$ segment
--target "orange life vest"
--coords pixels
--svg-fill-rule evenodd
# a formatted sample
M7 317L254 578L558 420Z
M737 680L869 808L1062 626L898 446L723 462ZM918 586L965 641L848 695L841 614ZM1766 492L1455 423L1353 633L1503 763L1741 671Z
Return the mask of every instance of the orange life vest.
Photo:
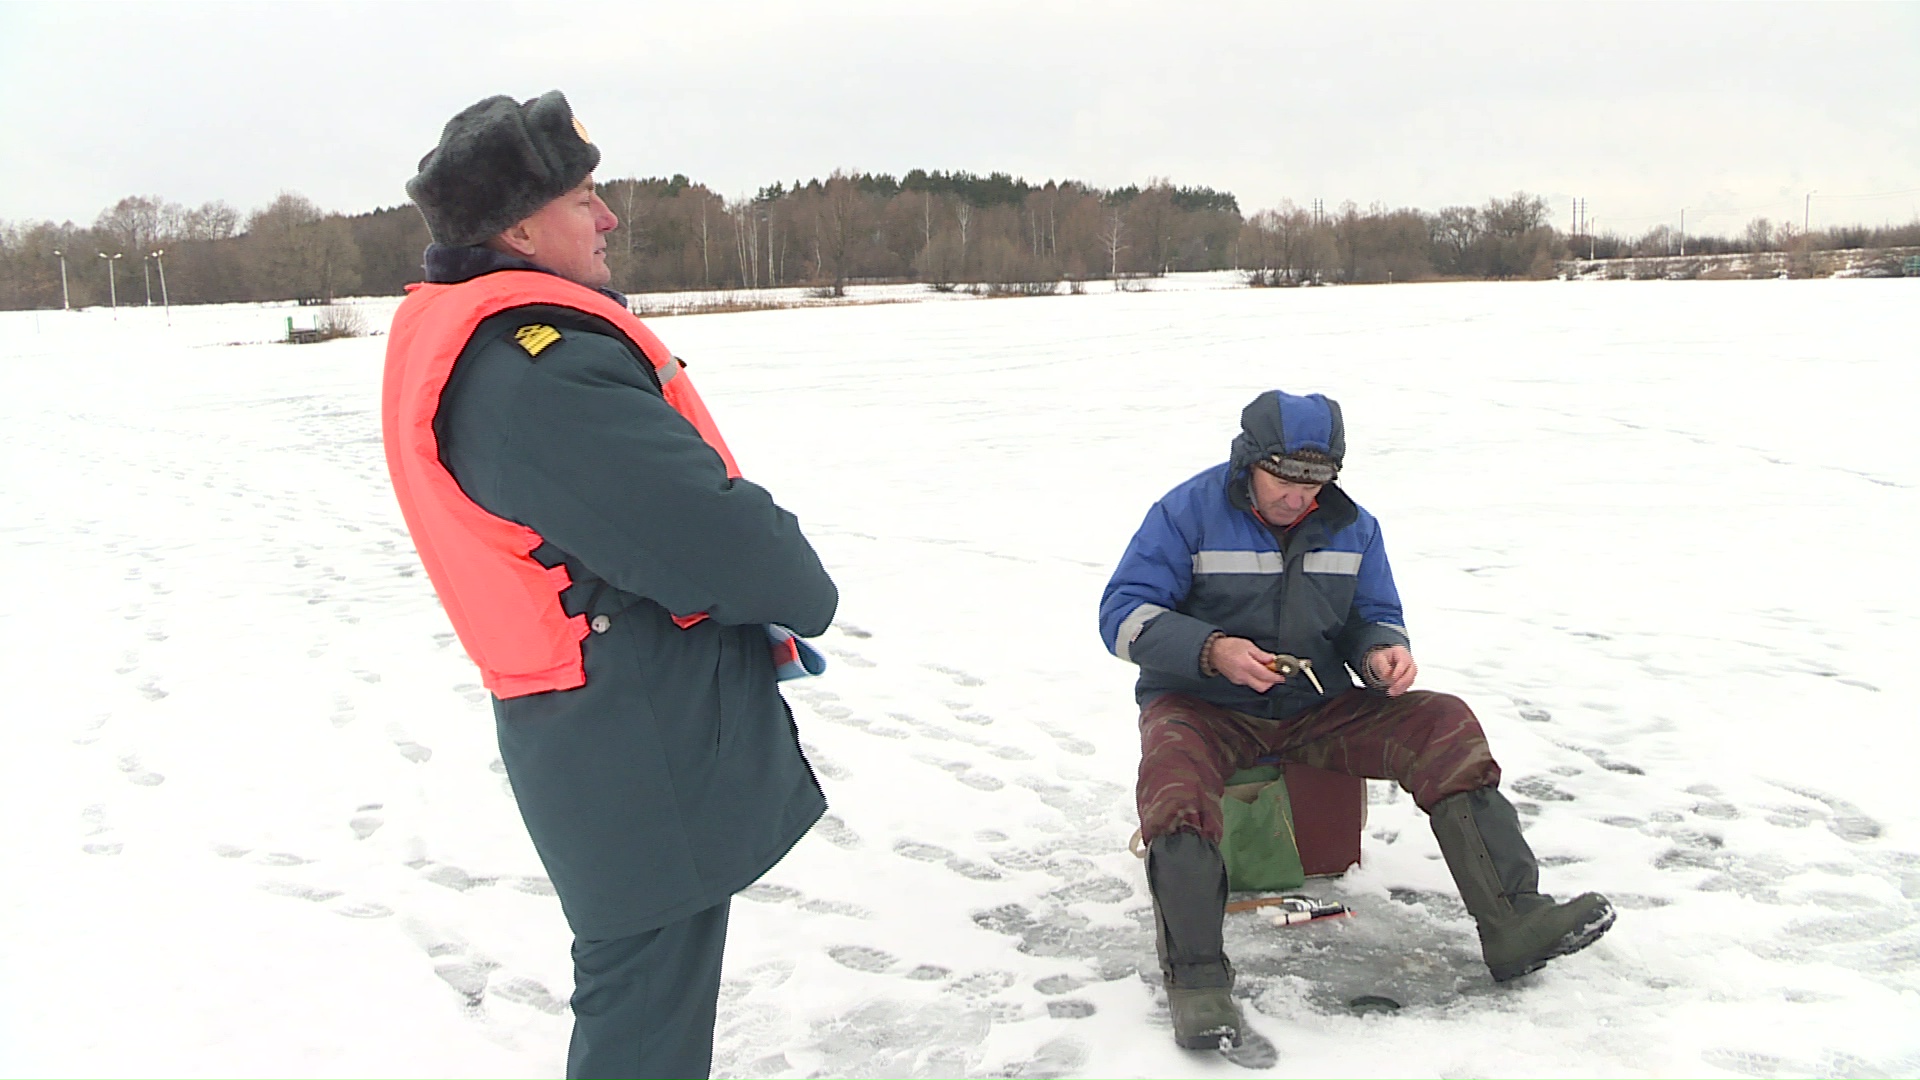
M592 289L548 273L508 269L455 284L414 284L395 315L386 356L382 410L385 451L397 499L421 560L464 648L479 668L487 688L501 699L580 687L586 682L580 642L588 631L586 616L566 616L558 594L572 583L564 566L546 567L530 556L545 541L532 528L492 515L469 499L442 463L432 424L453 366L481 322L507 309L537 304L571 308L607 321L651 362L666 400L721 457L731 478L741 473L690 379L664 344L622 305ZM707 617L697 613L674 618L684 629Z

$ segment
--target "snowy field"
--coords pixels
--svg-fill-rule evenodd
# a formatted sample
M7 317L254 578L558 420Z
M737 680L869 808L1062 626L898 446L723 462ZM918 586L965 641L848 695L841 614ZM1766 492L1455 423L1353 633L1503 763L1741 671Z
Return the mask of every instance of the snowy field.
M736 906L714 1067L731 1075L1233 1076L1262 1066L1174 1048L1156 984L1141 865L1127 852L1137 747L1130 670L1100 648L1094 605L1111 567L1152 499L1225 454L1242 404L1263 388L1325 391L1344 403L1352 446L1342 483L1384 521L1425 686L1462 694L1484 719L1553 891L1603 890L1622 911L1602 943L1513 984L1493 986L1423 817L1397 789L1374 783L1363 868L1309 889L1356 907L1355 919L1283 930L1239 914L1228 928L1250 1022L1278 1048L1278 1075L1912 1076L1920 1072L1920 814L1914 798L1920 458L1914 281L1473 284L1254 291L1213 281L1166 291L685 316L653 324L686 359L747 472L799 515L843 590L825 678L789 685L803 738L833 806L829 818ZM0 526L6 538L0 637L8 716L0 734L0 1075L558 1076L568 1030L569 936L500 774L488 705L417 565L386 483L376 408L384 337L299 347L271 344L296 308L233 307L0 314ZM1357 1015L1344 1002L1366 992L1402 1000L1400 1013ZM381 328L394 302L364 303Z

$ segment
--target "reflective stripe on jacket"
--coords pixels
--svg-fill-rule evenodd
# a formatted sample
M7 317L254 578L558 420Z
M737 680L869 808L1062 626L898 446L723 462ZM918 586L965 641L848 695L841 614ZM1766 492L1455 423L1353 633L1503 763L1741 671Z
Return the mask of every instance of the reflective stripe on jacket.
M564 566L546 567L530 555L545 542L533 529L493 515L470 500L443 464L433 425L441 395L457 359L481 322L502 311L530 305L551 305L580 311L610 324L651 362L665 399L723 459L730 477L739 478L739 469L689 378L664 344L623 306L594 290L548 273L505 269L456 284L413 284L395 316L386 356L382 410L385 450L395 493L416 548L461 643L480 670L486 687L500 699L578 687L586 680L579 641L589 632L585 617L566 615L558 594L572 582ZM676 616L682 627L697 623L705 615Z
M1353 687L1345 668L1359 670L1366 652L1376 646L1408 643L1400 603L1377 521L1332 482L1320 489L1319 506L1280 538L1231 495L1246 486L1246 468L1227 463L1205 471L1176 487L1150 509L1106 586L1100 606L1100 631L1107 650L1141 668L1135 696L1141 703L1172 691L1252 714L1281 719ZM1200 671L1200 651L1214 631L1251 640L1262 649L1311 660L1324 695L1299 674L1263 694Z

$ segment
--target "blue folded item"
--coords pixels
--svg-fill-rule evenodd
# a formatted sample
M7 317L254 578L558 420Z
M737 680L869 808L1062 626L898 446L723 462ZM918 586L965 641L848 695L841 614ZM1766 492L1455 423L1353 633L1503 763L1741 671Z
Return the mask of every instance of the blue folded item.
M823 656L805 641L783 626L767 624L767 634L771 644L777 681L785 681L803 677L820 675L825 670L826 662Z

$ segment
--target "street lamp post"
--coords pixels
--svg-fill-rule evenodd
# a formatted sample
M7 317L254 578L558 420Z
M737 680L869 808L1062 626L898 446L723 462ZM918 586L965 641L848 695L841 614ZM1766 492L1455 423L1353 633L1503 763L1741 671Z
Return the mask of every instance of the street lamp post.
M114 267L116 261L124 257L124 253L115 253L110 255L101 251L97 256L106 260L110 271L110 303L117 319L117 288Z
M57 249L52 252L59 260L61 271L63 299L63 311L70 311L70 303L67 273L63 250Z
M150 258L154 260L157 268L162 288L163 308L167 323L170 327L170 305L164 271L164 263L163 259L164 249L159 249L151 253Z

